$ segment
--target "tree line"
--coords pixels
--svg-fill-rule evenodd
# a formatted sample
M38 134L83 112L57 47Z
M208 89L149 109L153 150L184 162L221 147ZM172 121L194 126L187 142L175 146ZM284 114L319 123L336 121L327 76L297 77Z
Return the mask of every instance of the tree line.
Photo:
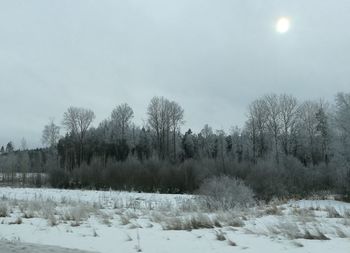
M2 172L24 171L29 172L35 171L48 173L51 185L55 187L73 187L129 189L144 191L179 192L192 192L199 188L202 181L213 175L228 175L242 179L254 190L258 197L269 198L276 196L302 196L323 191L348 195L350 191L350 93L338 93L332 104L324 100L299 102L295 97L285 94L269 94L258 98L248 106L246 122L242 128L234 127L228 132L213 129L207 124L196 134L190 128L183 133L181 128L184 124L184 110L177 102L161 97L152 98L147 108L147 121L141 127L133 123L134 111L127 103L116 106L112 111L109 118L99 123L97 127L91 127L96 115L91 109L74 107L70 107L64 112L61 127L51 120L44 128L42 138L45 148L34 150L15 150L11 142L1 148L0 164ZM63 137L59 132L63 126L66 133Z

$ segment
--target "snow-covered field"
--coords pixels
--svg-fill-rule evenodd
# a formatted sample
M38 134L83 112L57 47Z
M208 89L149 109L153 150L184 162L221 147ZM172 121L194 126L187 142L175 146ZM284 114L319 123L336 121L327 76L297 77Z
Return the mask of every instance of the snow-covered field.
M38 247L33 245L47 245L105 253L122 252L157 252L161 253L194 252L248 252L325 252L350 253L350 204L331 200L308 200L262 205L245 210L217 211L209 210L204 202L191 195L176 195L133 193L110 191L105 192L99 191L39 189L0 187L0 253L13 252L8 249ZM52 252L45 246L33 251L42 253ZM60 249L56 252L66 252Z

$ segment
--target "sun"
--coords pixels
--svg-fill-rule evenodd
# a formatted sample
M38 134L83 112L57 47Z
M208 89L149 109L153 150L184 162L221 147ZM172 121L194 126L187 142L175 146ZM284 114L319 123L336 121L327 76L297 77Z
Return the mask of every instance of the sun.
M290 19L286 17L281 17L277 20L276 27L276 31L279 33L283 33L281 34L288 32L290 28Z

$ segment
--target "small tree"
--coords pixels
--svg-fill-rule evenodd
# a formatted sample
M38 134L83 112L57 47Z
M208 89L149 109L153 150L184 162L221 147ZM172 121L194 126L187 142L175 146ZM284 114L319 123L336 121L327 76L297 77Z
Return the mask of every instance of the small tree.
M42 135L42 143L46 146L51 147L55 147L57 144L59 137L59 135L60 127L56 125L52 119L51 119L49 123L50 124L45 125Z
M207 201L209 208L218 209L225 209L223 210L231 209L235 207L247 207L254 204L254 194L252 190L241 180L224 175L219 176L215 176L204 180L199 189L199 194L204 195L207 199Z
M14 146L12 142L10 141L11 142L7 143L6 148L6 153L10 153L14 151Z
M79 165L83 159L83 146L86 136L86 134L92 122L95 118L95 115L93 111L89 109L74 107L69 107L67 111L64 114L62 123L66 128L68 132L78 140L79 149Z

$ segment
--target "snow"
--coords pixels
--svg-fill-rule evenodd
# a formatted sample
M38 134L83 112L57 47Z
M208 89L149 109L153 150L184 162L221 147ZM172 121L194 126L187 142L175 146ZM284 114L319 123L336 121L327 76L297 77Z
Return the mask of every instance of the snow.
M82 250L64 248L55 246L51 246L35 244L22 243L17 241L1 241L0 239L0 252L4 252L5 253L9 252L14 253L34 253L32 252L39 253L92 253L94 252L80 251Z
M342 215L346 215L350 208L350 204L336 201L320 200L311 200L295 201L277 205L279 212L272 214L265 211L272 206L260 206L243 212L245 226L239 227L226 226L213 228L186 230L164 230L161 223L153 220L151 215L155 212L165 215L171 214L175 217L184 217L191 214L194 210L179 212L178 206L182 203L195 198L190 195L178 195L134 193L111 191L64 190L52 189L37 189L0 187L0 203L9 205L12 212L6 217L0 217L0 239L6 240L6 244L13 242L15 246L30 243L32 248L41 245L48 245L104 253L121 252L129 253L138 251L138 247L144 252L158 253L197 252L203 253L212 252L222 253L235 252L259 253L264 252L313 252L321 253L325 252L350 253L350 223L349 218L327 218L327 208L333 207ZM59 223L52 227L45 217L24 218L20 206L27 201L37 201L42 204L44 209L45 203L56 202L55 212ZM60 213L64 214L67 209L80 205L88 204L98 206L99 212L91 211L88 218L82 220L78 226L73 225L73 221L60 218ZM303 232L306 228L313 233L319 231L326 235L330 240L308 240L301 238L297 239L289 238L291 233ZM121 221L121 216L131 212L129 224L124 225ZM11 252L4 246L4 241L0 241L0 253L6 253ZM217 240L216 233L224 233L226 240L222 241ZM39 248L29 252L46 253L44 248ZM22 217L22 224L12 224L18 217ZM210 213L210 218L220 214ZM238 246L230 245L229 240L233 242ZM339 229L344 233L340 237Z

